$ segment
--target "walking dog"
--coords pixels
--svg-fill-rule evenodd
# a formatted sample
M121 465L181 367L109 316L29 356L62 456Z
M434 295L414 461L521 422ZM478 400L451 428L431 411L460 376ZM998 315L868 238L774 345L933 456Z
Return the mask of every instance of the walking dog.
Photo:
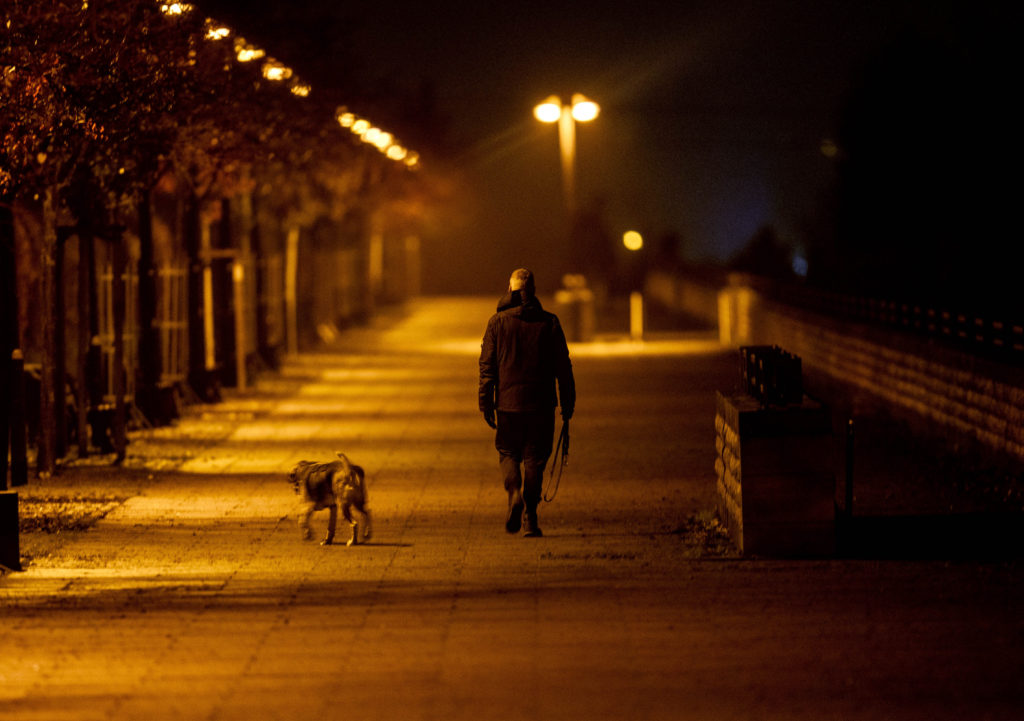
M331 545L334 539L339 505L345 519L352 527L352 534L346 545L354 545L371 538L372 521L369 509L363 468L350 462L343 453L337 452L337 460L325 463L299 461L288 476L296 493L301 494L306 508L299 519L299 525L304 539L309 540L313 535L309 522L313 512L327 508L329 512L328 533L320 545ZM356 518L356 512L362 518L360 523Z

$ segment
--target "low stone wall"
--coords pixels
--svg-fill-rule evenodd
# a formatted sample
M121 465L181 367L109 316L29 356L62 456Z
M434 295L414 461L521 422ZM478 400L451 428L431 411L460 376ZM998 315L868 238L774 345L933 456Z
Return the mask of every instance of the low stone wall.
M706 319L715 308L722 342L729 345L775 344L801 357L805 370L819 372L873 394L890 406L915 414L955 436L971 438L984 446L1024 463L1024 371L979 359L922 338L852 322L848 322L772 302L747 285L722 283L716 286L701 279L680 278L661 274L646 286L650 299Z
M827 407L805 396L802 403L776 408L764 408L751 396L718 394L716 401L716 468L719 517L723 520L735 545L745 555L784 556L829 556L835 552L835 484L831 422Z

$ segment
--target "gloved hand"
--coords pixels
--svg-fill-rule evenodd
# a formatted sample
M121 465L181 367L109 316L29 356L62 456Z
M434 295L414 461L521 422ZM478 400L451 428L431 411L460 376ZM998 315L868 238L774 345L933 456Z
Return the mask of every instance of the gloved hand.
M494 409L485 409L483 412L484 420L492 429L496 429L495 413Z

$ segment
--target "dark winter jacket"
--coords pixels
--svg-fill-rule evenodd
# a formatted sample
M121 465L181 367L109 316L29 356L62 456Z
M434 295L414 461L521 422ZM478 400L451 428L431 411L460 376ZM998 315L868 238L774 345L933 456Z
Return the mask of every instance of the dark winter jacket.
M479 404L481 412L493 410L512 412L538 411L553 408L561 403L562 415L567 418L573 414L575 403L575 384L565 336L557 316L544 310L537 298L530 298L523 302L517 291L505 295L498 304L497 313L490 318L483 338L480 359Z

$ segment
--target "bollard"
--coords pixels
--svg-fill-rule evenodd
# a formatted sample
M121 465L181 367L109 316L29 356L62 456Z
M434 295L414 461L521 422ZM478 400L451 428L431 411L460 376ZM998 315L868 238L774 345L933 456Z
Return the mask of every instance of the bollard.
M21 571L20 557L19 534L18 493L13 491L0 492L0 567L13 571Z
M632 292L630 296L630 336L633 341L642 341L644 336L643 297L642 293L638 292Z

